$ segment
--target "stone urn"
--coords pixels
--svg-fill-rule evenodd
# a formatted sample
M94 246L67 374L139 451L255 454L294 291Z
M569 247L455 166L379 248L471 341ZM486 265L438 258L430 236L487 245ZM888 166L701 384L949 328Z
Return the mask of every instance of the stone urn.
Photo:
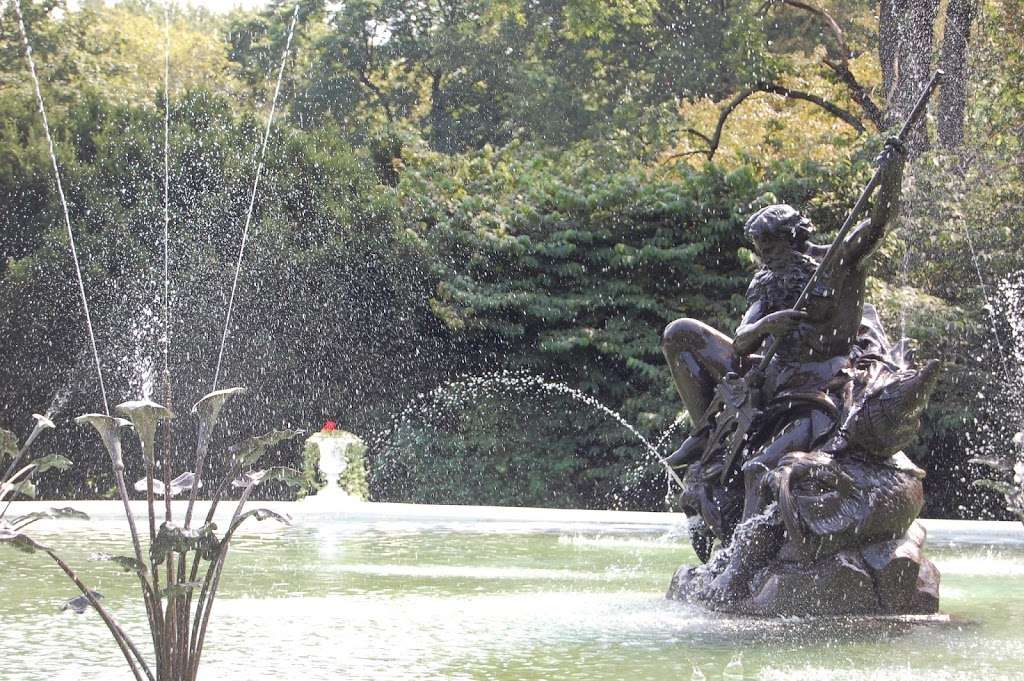
M323 429L309 437L305 444L305 474L311 485L317 491L307 499L342 502L351 501L361 502L368 500L368 490L364 460L366 446L362 439L350 432L336 428L333 422L327 422Z

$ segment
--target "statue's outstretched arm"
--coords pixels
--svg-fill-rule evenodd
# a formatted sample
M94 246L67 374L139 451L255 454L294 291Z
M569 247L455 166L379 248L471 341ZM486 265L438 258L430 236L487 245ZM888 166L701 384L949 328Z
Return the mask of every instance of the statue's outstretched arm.
M898 212L906 154L906 146L896 138L889 138L882 152L876 160L876 164L882 169L881 177L873 198L870 218L855 226L840 246L840 263L848 263L852 266L862 266L873 253L884 237L888 223Z

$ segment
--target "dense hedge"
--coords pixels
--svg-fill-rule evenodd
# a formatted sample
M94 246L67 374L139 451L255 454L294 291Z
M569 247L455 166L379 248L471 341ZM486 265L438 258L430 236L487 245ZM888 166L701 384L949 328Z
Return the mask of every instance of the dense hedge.
M715 167L654 172L637 165L619 163L588 145L553 158L514 146L461 160L413 166L398 187L411 234L432 263L438 282L429 305L452 334L464 372L477 373L500 370L543 376L583 391L615 410L651 440L671 426L682 410L660 352L660 335L667 322L682 316L696 317L730 333L745 309L744 293L754 264L741 230L748 213L768 202L783 200L807 207L815 218L829 225L848 203L849 177L811 165L778 163L757 172L752 165L729 173ZM427 437L423 431L395 438L401 494L421 500L486 501L584 506L609 504L655 507L664 491L659 468L634 434L603 412L525 378L502 385L457 386L458 409L446 408L443 396L428 399L426 426L445 437ZM681 439L686 427L671 434L661 448L662 457ZM478 402L464 394L473 389L480 393Z

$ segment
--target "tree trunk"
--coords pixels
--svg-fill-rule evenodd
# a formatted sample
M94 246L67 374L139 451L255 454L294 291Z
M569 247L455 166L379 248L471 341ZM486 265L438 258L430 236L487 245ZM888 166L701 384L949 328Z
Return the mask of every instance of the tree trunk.
M945 74L940 93L937 123L939 140L943 147L950 149L958 148L964 141L964 122L966 106L966 87L968 46L971 28L976 12L975 0L950 0L947 9L942 49L941 64Z
M901 19L906 13L908 0L880 0L879 7L879 57L883 78L883 92L884 100L883 107L887 112L891 107L894 89L897 79L897 69L900 40L900 31Z
M929 81L932 64L934 37L934 23L937 13L939 0L893 0L892 7L897 19L896 54L895 64L891 65L891 105L888 110L888 126L898 125L909 116L919 96ZM928 149L927 125L923 120L910 137L909 144L912 155L916 155ZM902 7L905 11L897 12Z
M453 153L450 121L446 111L444 99L441 89L442 73L431 73L430 108L428 116L430 127L429 137L431 148L437 151L449 154Z

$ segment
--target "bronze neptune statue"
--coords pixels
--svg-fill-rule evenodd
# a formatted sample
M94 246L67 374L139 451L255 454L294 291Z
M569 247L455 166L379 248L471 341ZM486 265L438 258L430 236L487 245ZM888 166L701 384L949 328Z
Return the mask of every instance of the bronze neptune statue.
M938 572L922 554L925 530L915 521L923 505L922 471L900 451L913 438L937 376L937 362L915 364L905 338L894 344L888 340L874 308L865 303L865 287L871 260L897 210L906 155L904 141L921 116L941 74L936 74L898 136L889 140L876 162L877 170L830 247L812 244L813 223L788 204L764 207L749 218L744 229L762 263L747 292L749 306L732 339L696 319L679 319L665 329L662 347L679 394L694 423L686 442L665 461L682 475L681 505L690 519L691 541L704 566L680 568L673 579L668 596L721 610L762 615L884 613L932 613L938 609Z

